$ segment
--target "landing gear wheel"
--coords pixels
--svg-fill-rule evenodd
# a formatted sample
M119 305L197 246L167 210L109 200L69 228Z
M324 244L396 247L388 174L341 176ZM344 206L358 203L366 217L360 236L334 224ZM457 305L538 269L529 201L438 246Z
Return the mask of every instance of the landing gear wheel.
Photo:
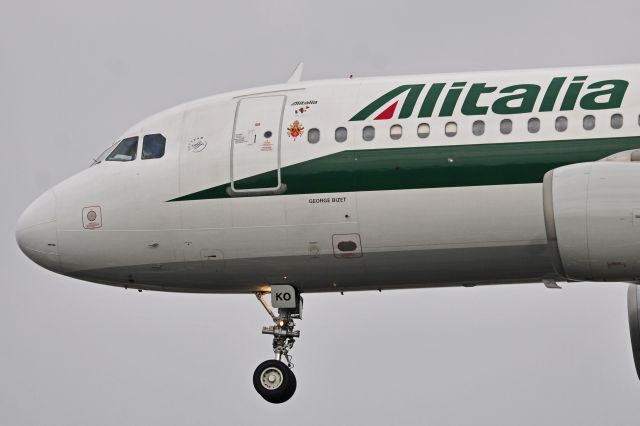
M290 399L295 392L297 385L297 381L294 374L288 366L282 362L277 360L267 360L260 364L253 373L253 383L256 390L265 400L271 403L282 403Z

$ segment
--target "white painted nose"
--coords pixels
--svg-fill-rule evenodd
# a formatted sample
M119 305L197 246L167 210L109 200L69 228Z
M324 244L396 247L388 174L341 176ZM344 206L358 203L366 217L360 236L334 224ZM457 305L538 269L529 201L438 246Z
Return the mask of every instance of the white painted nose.
M49 190L38 198L23 212L18 221L16 227L16 239L20 248L26 256L39 265L55 272L60 272L60 260L58 252L56 213L56 202L54 192Z

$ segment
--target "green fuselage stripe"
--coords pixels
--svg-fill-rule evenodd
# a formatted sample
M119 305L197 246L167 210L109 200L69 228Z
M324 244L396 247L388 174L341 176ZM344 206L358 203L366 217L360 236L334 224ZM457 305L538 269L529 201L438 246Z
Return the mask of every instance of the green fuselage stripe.
M394 148L344 151L285 167L281 169L282 181L288 187L284 195L430 188L539 183L547 171L562 166L575 163L595 161L621 151L640 148L640 136L633 137L483 144L449 146ZM228 198L228 183L178 197L170 201L179 201ZM273 171L237 181L235 187L240 188L264 188L273 187Z

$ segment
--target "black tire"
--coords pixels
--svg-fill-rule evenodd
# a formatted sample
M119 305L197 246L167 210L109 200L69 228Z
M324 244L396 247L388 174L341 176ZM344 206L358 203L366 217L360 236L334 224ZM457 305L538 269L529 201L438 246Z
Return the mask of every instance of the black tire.
M294 374L287 365L277 360L267 360L260 364L253 373L253 383L256 390L266 401L276 404L282 403L290 399L293 395L297 386L297 381ZM268 382L268 376L271 371L273 383Z

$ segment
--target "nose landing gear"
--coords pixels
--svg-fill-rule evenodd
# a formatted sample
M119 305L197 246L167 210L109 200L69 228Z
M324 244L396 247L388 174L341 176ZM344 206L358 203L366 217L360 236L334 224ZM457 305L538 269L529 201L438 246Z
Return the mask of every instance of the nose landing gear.
M258 366L253 375L253 383L256 390L266 401L273 403L282 403L290 399L295 392L297 385L296 377L291 369L293 366L292 357L289 353L300 334L300 330L295 330L295 324L293 319L301 319L302 305L302 298L292 285L273 285L271 293L271 303L273 307L278 309L278 315L274 314L263 298L265 293L256 293L257 298L274 321L274 325L263 327L262 334L268 334L273 336L273 348L275 359L265 361Z

